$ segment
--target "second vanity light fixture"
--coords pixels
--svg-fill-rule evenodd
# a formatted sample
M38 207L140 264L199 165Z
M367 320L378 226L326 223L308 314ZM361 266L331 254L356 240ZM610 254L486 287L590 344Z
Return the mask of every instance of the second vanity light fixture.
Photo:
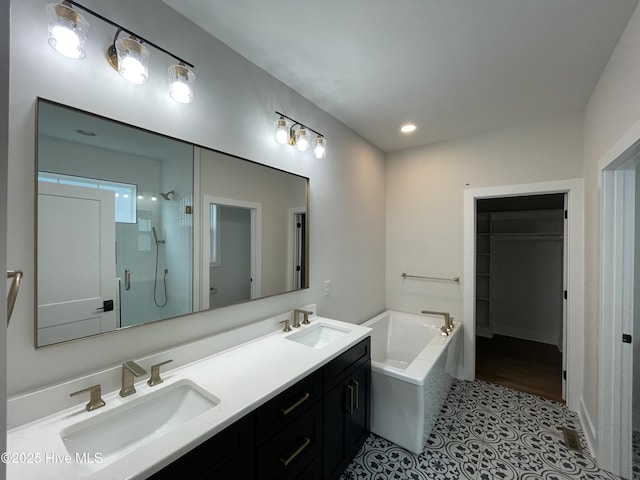
M316 134L313 144L313 153L315 157L319 159L326 156L326 138L320 133L290 117L280 112L276 111L275 113L280 116L276 123L276 141L281 144L288 144L295 147L302 152L308 150L311 145L311 138L310 131ZM293 123L289 126L287 120Z
M72 0L66 0L61 3L47 5L49 28L48 44L60 53L70 58L79 59L85 58L86 54L85 45L89 24L83 16L72 7L75 7L91 15L116 28L113 44L107 49L107 58L111 66L119 72L124 78L133 83L140 84L146 83L148 77L149 51L144 44L148 45L178 61L177 65L171 65L168 70L169 80L169 95L176 101L180 103L191 103L193 99L193 85L195 78L193 71L194 65L155 44L120 25ZM120 38L123 32L129 36Z

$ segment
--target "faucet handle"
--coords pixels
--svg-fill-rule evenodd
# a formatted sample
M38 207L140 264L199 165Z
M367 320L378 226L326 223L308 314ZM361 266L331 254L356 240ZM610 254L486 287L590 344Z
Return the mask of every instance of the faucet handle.
M298 309L294 309L293 314L293 327L296 328L300 327L299 314L303 314L303 319L302 324L306 325L310 323L308 316L314 313L311 311L304 310Z
M71 397L84 393L89 392L90 394L90 400L85 407L87 411L92 411L105 405L104 401L101 397L101 385L97 384L75 392L71 393L70 396Z
M290 320L288 319L278 322L284 324L283 332L290 332L291 330L290 324Z
M151 366L151 372L150 377L147 383L150 386L154 386L163 382L163 380L160 376L160 367L167 364L172 362L173 360L170 359Z

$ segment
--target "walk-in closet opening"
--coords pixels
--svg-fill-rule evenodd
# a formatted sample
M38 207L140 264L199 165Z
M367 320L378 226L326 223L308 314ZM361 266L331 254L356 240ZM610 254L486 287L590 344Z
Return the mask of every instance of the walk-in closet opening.
M566 198L565 193L479 199L476 206L476 377L491 382L560 402L564 401L563 383L565 340L565 320Z

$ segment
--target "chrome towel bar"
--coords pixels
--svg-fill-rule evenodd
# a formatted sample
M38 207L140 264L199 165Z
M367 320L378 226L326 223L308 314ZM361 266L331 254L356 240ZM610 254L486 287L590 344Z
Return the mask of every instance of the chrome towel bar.
M436 277L428 276L410 275L402 272L401 276L406 279L407 278L423 279L434 280L445 281L458 282L460 281L459 277L448 278Z
M7 271L7 278L13 278L9 292L7 298L7 325L8 327L11 318L17 297L20 285L20 282L23 275L23 271L19 270L13 271Z

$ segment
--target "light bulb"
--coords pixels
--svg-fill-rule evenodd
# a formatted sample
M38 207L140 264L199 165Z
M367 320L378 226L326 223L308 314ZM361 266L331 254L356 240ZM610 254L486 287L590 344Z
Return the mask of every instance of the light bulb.
M296 147L299 151L303 152L307 150L309 145L309 136L305 128L301 127L296 133L296 139L295 143Z
M409 123L404 125L403 125L400 130L404 133L411 133L415 131L417 127L415 126L417 125Z
M181 65L173 65L169 67L169 75L170 89L169 93L172 99L180 103L191 103L193 100L193 90L192 85L195 80L195 74L188 68L184 65L180 64Z
M324 137L320 136L318 136L315 140L314 154L315 158L319 159L324 157L326 154L326 141Z
M120 38L115 43L115 47L117 52L118 64L118 71L124 78L133 83L138 84L142 84L146 82L148 78L148 70L149 52L143 45L134 38Z
M68 6L61 4L48 4L47 9L49 28L49 36L48 41L49 45L62 55L75 59L81 59L86 57L85 44L89 23L77 12Z
M286 121L283 116L276 122L276 141L280 144L287 144L289 137L289 133L287 128Z

